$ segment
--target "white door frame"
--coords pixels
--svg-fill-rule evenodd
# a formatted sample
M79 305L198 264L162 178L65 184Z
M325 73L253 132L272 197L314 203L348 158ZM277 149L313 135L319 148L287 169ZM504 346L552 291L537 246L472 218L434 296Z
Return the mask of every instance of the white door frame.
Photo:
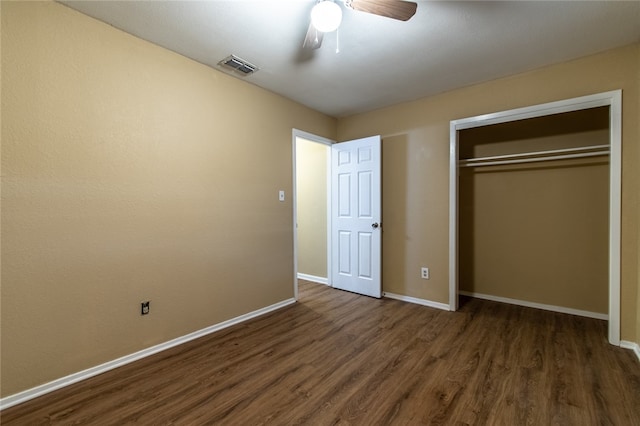
M292 147L293 181L292 192L293 214L293 240L294 282L294 298L298 301L298 271L297 264L298 260L297 225L297 178L296 141L299 138L326 145L330 148L336 142L332 140L300 130L294 128L292 131ZM327 158L327 248L327 275L328 285L331 285L331 224L331 175L330 171L331 159L331 155L329 151Z
M607 92L570 99L510 110L450 121L450 175L449 274L449 309L454 312L458 306L458 164L459 150L458 132L462 130L544 116L605 106L610 106L609 136L610 140L610 155L609 240L609 291L608 340L613 345L620 346L620 287L621 197L622 128L622 90Z

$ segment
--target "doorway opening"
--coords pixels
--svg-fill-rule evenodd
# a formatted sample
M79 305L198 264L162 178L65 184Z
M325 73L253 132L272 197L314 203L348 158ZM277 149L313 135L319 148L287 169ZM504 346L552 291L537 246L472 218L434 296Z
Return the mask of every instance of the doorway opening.
M298 299L298 278L330 286L331 257L330 253L330 211L331 189L330 170L331 146L334 141L294 129L293 134L292 148L293 154L293 168L294 264L294 295Z
M293 129L293 170L294 282L294 297L298 299L298 279L305 279L329 285L335 288L378 298L382 297L381 266L382 226L381 185L381 139L379 135L333 144L333 141Z

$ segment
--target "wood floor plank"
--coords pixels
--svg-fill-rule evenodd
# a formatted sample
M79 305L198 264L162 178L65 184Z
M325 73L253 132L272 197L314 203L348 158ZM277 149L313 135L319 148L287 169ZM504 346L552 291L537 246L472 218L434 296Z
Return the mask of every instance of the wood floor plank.
M157 354L3 411L0 416L2 425L111 425L134 424L173 425L498 425L640 425L640 364L632 352L608 345L604 321L462 297L460 311L448 312L388 299L379 300L300 281L299 303Z

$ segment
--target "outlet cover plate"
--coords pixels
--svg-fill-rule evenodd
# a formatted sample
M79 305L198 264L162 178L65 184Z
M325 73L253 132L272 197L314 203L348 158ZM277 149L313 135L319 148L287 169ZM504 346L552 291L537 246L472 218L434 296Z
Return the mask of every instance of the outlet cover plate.
M421 278L424 279L429 279L430 277L430 273L429 268L425 267L422 267L421 270Z

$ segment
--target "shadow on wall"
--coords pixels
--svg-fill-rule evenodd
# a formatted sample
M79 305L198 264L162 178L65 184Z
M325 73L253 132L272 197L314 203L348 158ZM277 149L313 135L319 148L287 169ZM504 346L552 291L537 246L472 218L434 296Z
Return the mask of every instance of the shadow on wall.
M405 273L407 266L406 246L410 237L407 233L406 213L407 199L407 188L409 184L409 159L408 138L406 134L382 137L382 221L383 225L382 244L382 286L384 291L402 294L406 294L405 284L406 280Z

